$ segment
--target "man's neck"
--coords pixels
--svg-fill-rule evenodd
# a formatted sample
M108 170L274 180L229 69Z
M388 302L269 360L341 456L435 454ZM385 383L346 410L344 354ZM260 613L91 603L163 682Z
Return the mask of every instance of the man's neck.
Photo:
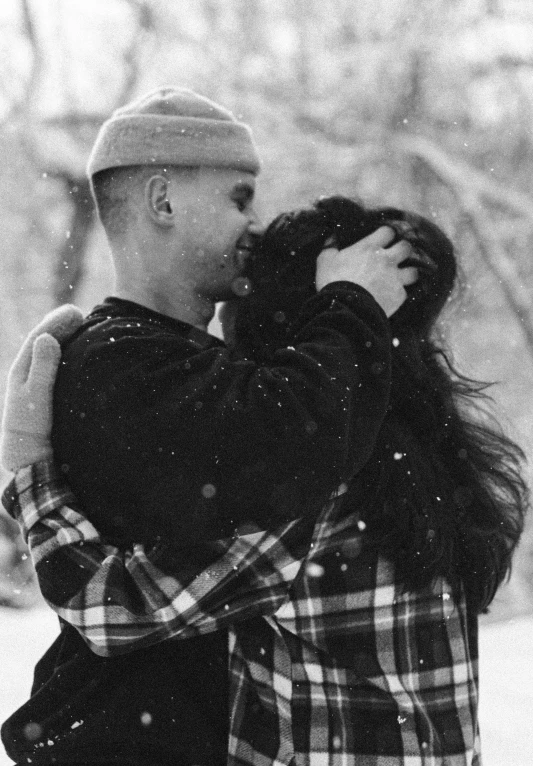
M174 291L172 295L152 290L146 290L139 286L131 287L117 284L113 293L119 298L137 303L169 317L180 320L205 331L215 312L215 307L213 302L179 288Z
M115 287L114 294L119 298L135 302L162 314L187 323L205 331L215 312L215 305L213 301L198 293L191 282L184 276L180 281L178 265L174 263L170 266L168 250L168 244L150 240L134 231L132 235L119 241L110 241L115 275ZM162 268L153 268L154 264L162 264ZM145 255L150 252L150 259Z

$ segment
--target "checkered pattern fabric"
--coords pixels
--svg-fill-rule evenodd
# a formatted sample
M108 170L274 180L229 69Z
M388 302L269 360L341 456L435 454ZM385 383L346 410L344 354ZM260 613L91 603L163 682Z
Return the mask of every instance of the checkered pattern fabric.
M313 529L301 519L271 533L253 530L185 552L165 545L147 552L141 544L126 553L102 541L93 525L76 509L75 500L50 462L20 470L4 494L4 506L17 519L30 546L43 594L52 608L76 628L97 654L111 656L167 639L187 637L223 628L229 629L230 731L228 765L238 766L481 766L477 713L477 619L467 611L465 600L442 580L417 593L405 592L395 580L394 567L364 543L364 525L336 499L328 504Z
M328 506L316 527L312 548L291 588L290 597L272 617L236 626L230 659L231 695L235 701L230 744L230 762L236 766L277 763L303 766L481 766L477 712L477 620L469 615L463 597L456 597L443 579L416 594L406 592L395 582L394 569L384 558L362 546L362 535L356 517L337 518L338 507ZM291 734L279 737L281 730Z

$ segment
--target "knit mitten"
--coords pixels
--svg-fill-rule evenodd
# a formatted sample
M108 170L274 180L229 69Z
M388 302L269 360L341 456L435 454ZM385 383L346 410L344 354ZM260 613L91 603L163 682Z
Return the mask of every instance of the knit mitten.
M25 466L52 457L51 435L52 423L53 389L61 355L60 344L76 331L83 322L83 315L77 307L67 304L49 313L28 335L9 371L2 420L2 434L0 446L0 460L4 468L14 472Z

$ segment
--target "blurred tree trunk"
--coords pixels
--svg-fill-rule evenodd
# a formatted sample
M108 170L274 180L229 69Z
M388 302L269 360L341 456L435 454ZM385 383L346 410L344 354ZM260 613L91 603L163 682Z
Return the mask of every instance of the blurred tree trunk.
M87 245L95 218L95 213L88 180L65 176L64 180L67 191L73 207L70 226L66 232L65 241L58 253L53 288L54 303L58 305L72 302L84 276L85 256L87 249Z
M39 101L48 72L47 46L53 44L40 27L42 20L37 7L28 0L19 0L19 24L22 36L30 51L29 65L24 84L17 96L12 98L9 110L3 119L13 133L17 134L20 146L40 178L61 179L66 199L72 207L71 217L65 228L65 237L54 254L51 279L51 295L55 303L73 302L84 275L84 267L87 245L95 218L88 182L85 176L86 159L99 126L109 114L86 111L82 99L74 98L76 87L73 75L68 67L63 66L57 112L53 117L43 117L39 110ZM142 73L143 53L155 23L151 0L122 0L125 11L131 13L133 22L131 35L121 50L118 63L119 83L110 111L129 101L134 93ZM55 55L62 61L67 60L70 54L63 30L64 0L60 0L53 6ZM36 217L44 211L37 210Z
M316 14L313 0L294 0L292 15L293 26L297 33L297 47L295 59L295 68L298 97L301 112L307 111L312 95L312 86L314 81L312 64L314 52L314 37L313 32L316 28Z

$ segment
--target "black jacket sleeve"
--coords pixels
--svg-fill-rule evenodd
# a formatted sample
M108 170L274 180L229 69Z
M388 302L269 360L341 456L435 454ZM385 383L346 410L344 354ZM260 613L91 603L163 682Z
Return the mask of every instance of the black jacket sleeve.
M126 316L113 316L89 326L66 348L55 392L53 443L58 460L91 521L115 542L152 541L167 536L185 543L228 536L248 520L270 529L288 519L317 512L332 490L359 470L369 457L388 404L390 381L390 336L388 320L372 297L363 289L347 282L327 286L307 303L294 334L293 345L276 350L266 364L235 358L226 347L215 342L201 347L168 327Z

